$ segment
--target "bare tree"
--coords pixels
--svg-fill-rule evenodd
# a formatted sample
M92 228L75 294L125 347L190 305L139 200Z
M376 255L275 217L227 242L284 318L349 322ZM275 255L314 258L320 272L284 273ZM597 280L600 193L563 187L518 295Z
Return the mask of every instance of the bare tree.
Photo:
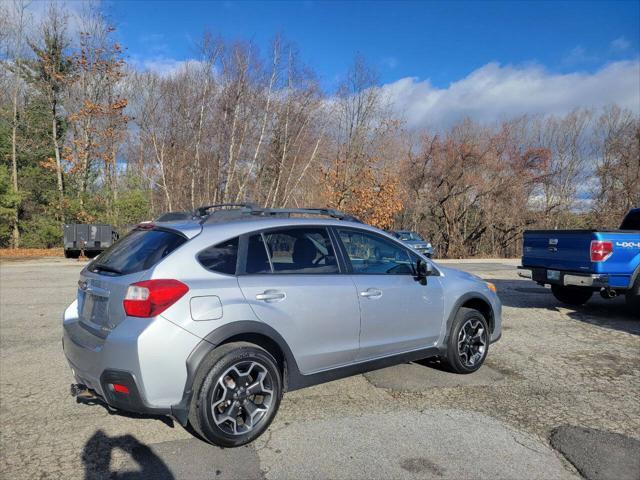
M629 209L640 205L640 119L628 110L623 110L616 106L612 106L605 109L598 119L594 131L594 149L596 153L597 162L595 168L595 176L596 184L593 192L595 199L593 213L597 225L615 228L619 225L620 220Z

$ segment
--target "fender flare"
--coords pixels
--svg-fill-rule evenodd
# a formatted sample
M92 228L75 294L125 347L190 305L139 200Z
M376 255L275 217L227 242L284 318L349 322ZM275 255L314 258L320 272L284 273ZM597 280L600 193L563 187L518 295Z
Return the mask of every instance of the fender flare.
M479 300L488 305L490 314L490 318L487 319L492 334L495 327L495 323L494 312L492 304L487 297L479 293L473 292L468 292L458 298L451 309L445 323L446 330L441 348L443 352L446 352L447 345L451 330L451 327L456 316L463 304L471 300Z
M193 385L200 366L206 357L218 346L224 343L229 339L239 335L260 335L267 338L278 346L284 357L284 376L283 381L286 391L287 385L292 379L299 378L300 374L297 363L289 346L280 334L272 327L260 321L238 321L223 325L211 332L200 341L188 356L186 362L187 376L181 401L171 407L172 416L185 427L188 421L188 414L194 392Z
M636 280L640 274L640 262L639 264L636 268L631 276L630 281L628 288L630 290L632 290L634 286Z

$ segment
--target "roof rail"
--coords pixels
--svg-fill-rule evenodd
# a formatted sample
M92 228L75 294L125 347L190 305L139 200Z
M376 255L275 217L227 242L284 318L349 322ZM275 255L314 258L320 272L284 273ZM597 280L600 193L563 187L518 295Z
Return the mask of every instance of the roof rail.
M194 216L198 217L202 217L206 215L209 210L216 208L223 208L227 207L244 208L252 211L261 207L253 203L223 203L219 204L207 205L196 208L194 212Z
M254 215L277 216L285 215L289 217L293 214L310 215L319 215L328 216L336 219L360 223L364 222L353 216L334 209L322 208L254 208L250 213Z
M222 204L207 205L196 208L193 213L195 218L201 218L200 222L211 221L215 221L213 214L208 211L214 209L219 209L220 215L224 212L231 214L247 215L264 216L284 216L291 217L291 215L319 215L326 216L341 220L362 223L362 221L353 216L334 209L324 208L264 208L252 203L224 203ZM219 217L218 221L223 220Z

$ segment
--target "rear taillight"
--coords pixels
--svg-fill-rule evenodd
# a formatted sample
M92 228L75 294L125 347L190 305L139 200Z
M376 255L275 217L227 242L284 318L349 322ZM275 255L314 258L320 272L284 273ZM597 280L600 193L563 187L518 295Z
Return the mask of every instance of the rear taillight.
M602 262L606 260L610 257L613 252L613 243L610 241L597 241L595 240L591 242L590 249L590 254L591 262Z
M160 314L172 305L184 295L189 289L186 285L176 280L168 279L159 279L157 280L149 280L135 283L129 286L123 303L124 309L128 316L148 318Z

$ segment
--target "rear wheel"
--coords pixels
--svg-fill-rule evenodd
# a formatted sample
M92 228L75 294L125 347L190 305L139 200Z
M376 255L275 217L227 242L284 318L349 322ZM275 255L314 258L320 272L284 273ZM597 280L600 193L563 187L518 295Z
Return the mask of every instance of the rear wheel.
M456 315L451 328L447 343L447 352L444 361L445 366L454 373L466 374L474 372L480 368L484 361L488 353L489 343L489 330L487 322L484 316L477 310L466 308L461 308Z
M79 258L80 254L80 251L78 250L64 250L64 254L65 258L71 258L75 259Z
M253 441L267 429L277 412L282 394L282 383L280 370L274 358L265 350L253 344L242 342L235 342L218 347L203 366L206 372L194 393L194 400L190 409L189 420L194 429L211 443L224 447L237 447Z
M636 316L640 318L640 274L636 279L632 288L626 293L625 298L626 304L632 315Z
M589 289L585 288L569 286L553 285L551 287L552 292L556 299L566 304L573 306L579 306L584 304L591 298L593 291Z

